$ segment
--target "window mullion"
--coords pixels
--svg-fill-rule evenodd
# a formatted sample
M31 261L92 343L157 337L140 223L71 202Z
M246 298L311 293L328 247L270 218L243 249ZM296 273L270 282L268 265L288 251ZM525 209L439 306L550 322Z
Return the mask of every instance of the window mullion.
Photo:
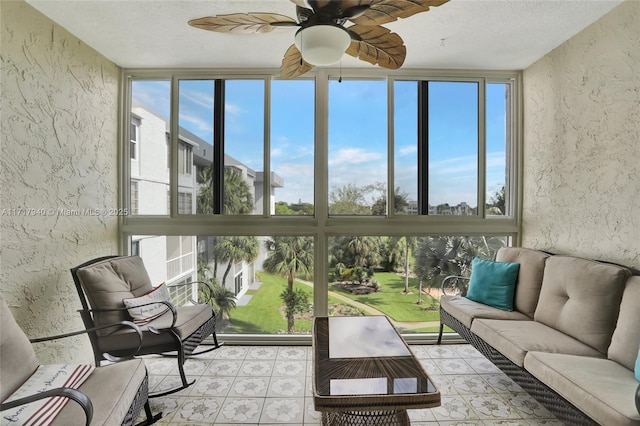
M418 215L424 215L428 214L428 207L429 203L428 194L429 158L428 135L428 81L418 81L418 108L417 106L418 116L417 118L418 126L417 130L418 134L418 145L417 149L418 153L418 177Z
M223 214L224 192L224 132L225 110L225 81L222 79L216 79L214 85L214 121L213 144L213 176L211 180L213 195L213 214Z

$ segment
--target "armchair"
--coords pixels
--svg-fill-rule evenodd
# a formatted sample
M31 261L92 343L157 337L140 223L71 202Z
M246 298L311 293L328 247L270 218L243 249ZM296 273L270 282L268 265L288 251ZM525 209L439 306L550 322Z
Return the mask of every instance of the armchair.
M107 256L94 259L71 269L71 271L82 306L80 313L86 328L91 329L106 323L131 320L129 312L124 305L123 299L137 298L147 294L154 289L141 258L137 256ZM217 349L220 345L215 334L215 313L209 302L213 294L213 289L206 283L200 283L206 291L205 303L192 302L192 305L177 307L165 300L146 303L140 306L163 304L168 310L141 325L142 343L136 355L160 354L177 357L181 385L174 388L153 393L149 397L159 397L184 389L195 382L187 380L184 367L187 356L197 355ZM96 365L100 365L103 360L111 361L117 360L133 348L136 344L135 334L128 330L105 331L97 330L89 332ZM213 338L213 347L195 353L195 348L210 334Z
M48 403L44 406L55 412L56 408L63 407L55 416L49 411L42 409L36 413L50 413L46 423L38 423L31 419L29 424L80 425L132 425L144 406L146 420L137 426L150 425L159 419L162 414L152 415L148 399L148 381L146 368L142 360L129 360L102 367L95 368L79 386L71 387L53 387L43 392L32 393L23 389L33 383L36 370L40 370L32 344L87 333L87 330L42 338L29 340L14 319L4 299L0 296L0 323L1 327L0 340L0 409L2 413L2 419L17 424L22 424L23 419L18 423L18 417L27 415L28 411L37 412L33 406L46 399ZM142 335L136 325L129 321L101 326L100 329L126 327L141 340ZM20 397L12 398L16 390L20 390ZM31 404L30 410L24 404Z

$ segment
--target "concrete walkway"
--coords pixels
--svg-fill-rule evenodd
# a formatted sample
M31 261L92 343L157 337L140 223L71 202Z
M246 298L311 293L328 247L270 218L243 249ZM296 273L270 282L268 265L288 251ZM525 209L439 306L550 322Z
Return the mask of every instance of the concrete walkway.
M380 311L375 308L352 299L339 293L329 290L328 295L345 302L371 315L387 315L381 311ZM394 325L399 331L430 327L439 326L441 322L437 321L410 322L402 321L396 321L391 318L389 318ZM296 279L296 281L313 288L314 284L311 282L299 279Z

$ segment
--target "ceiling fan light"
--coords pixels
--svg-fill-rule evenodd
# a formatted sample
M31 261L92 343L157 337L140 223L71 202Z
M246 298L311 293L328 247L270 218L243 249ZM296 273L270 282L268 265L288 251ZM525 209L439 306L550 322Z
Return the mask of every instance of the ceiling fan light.
M320 66L333 64L339 61L351 42L351 38L348 32L343 28L339 26L328 24L319 24L300 29L295 36L295 45L300 51L304 60L310 64Z

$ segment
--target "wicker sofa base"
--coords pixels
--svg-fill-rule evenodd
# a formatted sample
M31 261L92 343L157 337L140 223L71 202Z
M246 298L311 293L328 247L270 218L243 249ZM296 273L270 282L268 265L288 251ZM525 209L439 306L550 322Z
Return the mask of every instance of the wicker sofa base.
M566 425L597 425L594 421L553 390L540 381L524 369L516 365L507 358L484 341L458 320L441 308L440 313L440 321L454 330L515 382Z

